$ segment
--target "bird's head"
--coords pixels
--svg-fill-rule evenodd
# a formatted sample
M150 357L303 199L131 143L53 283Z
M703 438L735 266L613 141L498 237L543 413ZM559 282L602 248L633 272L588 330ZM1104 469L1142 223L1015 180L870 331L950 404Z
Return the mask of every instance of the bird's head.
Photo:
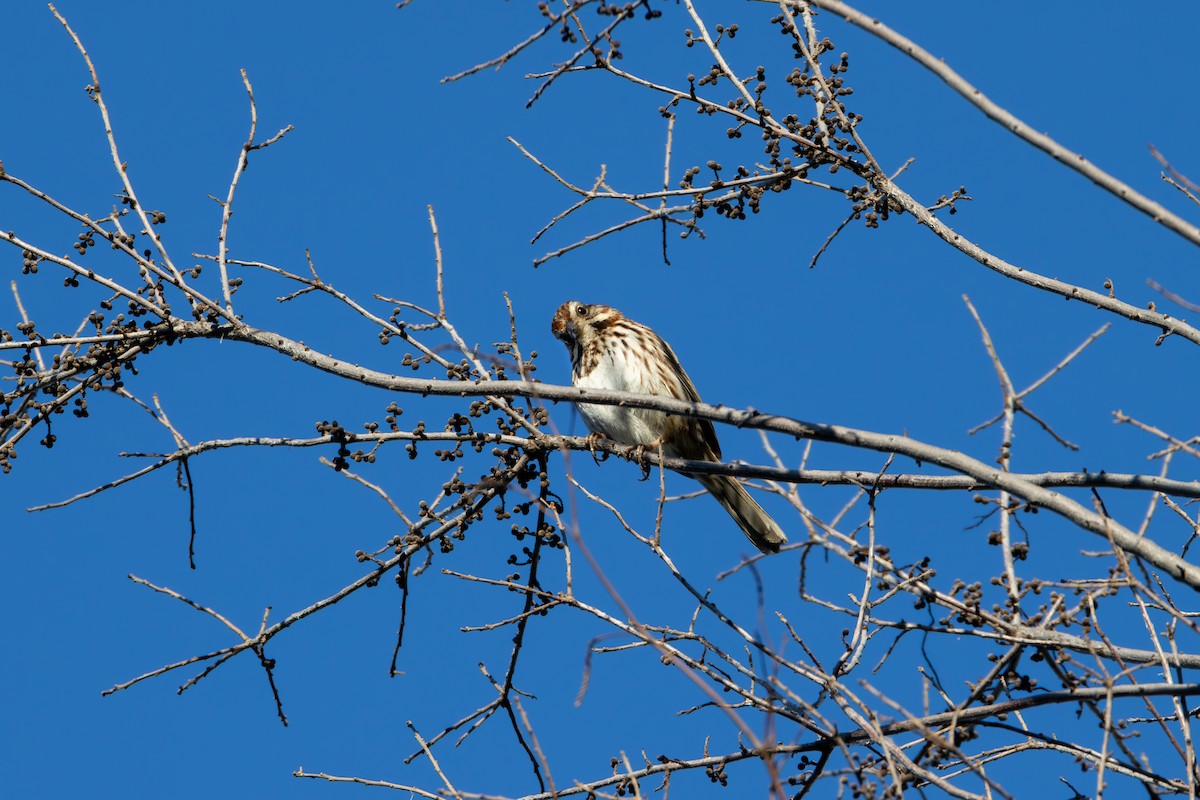
M591 305L576 301L567 301L560 306L552 319L551 328L553 334L570 348L584 345L592 336L620 319L620 312L608 306L595 304Z

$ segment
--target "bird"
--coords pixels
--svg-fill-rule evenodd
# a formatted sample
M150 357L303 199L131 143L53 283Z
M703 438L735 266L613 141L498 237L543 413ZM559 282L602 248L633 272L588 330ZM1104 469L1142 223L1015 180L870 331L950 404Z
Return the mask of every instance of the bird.
M668 397L691 402L700 402L699 394L669 344L651 328L633 321L611 306L570 301L561 304L552 318L551 332L568 347L572 365L572 384L577 388L623 391ZM601 436L621 444L661 448L665 456L719 463L722 452L711 420L667 414L663 411L577 402L579 413L592 436ZM699 481L730 515L755 547L764 553L776 553L788 540L781 528L731 475L680 473Z

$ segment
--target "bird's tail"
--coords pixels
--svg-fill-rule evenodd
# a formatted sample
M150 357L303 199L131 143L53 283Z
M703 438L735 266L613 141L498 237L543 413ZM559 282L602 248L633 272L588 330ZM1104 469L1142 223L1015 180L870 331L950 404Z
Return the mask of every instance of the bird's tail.
M694 475L718 501L734 519L755 547L765 553L776 553L787 541L787 537L778 525L749 494L743 486L730 476L720 475Z

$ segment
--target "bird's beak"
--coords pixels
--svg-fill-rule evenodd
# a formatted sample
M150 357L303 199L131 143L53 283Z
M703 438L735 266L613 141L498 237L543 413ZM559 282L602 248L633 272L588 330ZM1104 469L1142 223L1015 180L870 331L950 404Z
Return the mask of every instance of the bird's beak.
M552 333L557 338L568 344L576 338L576 333L575 325L567 319L565 314L560 310L555 316L552 321Z

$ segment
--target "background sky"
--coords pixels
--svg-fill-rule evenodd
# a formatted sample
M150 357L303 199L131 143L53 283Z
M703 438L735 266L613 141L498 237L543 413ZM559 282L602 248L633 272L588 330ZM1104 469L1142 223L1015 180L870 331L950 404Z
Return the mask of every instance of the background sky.
M504 66L449 85L438 80L497 55L541 26L533 2L293 3L61 3L97 65L122 152L144 205L167 212L163 235L179 264L215 250L220 210L249 121L239 68L255 85L261 139L290 123L296 130L253 158L239 191L230 236L232 255L302 272L307 247L324 279L361 300L376 293L434 306L433 255L426 206L436 207L445 262L448 312L467 340L487 345L508 338L503 291L513 299L524 351L538 350L541 380L568 383L569 358L547 329L553 310L567 298L612 304L670 340L706 401L914 437L992 461L999 432L966 433L1000 410L1000 392L962 294L977 306L1018 386L1030 383L1106 321L1115 327L1030 403L1081 451L1067 451L1025 421L1017 430L1014 470L1156 471L1156 441L1111 419L1117 408L1184 439L1196 433L1197 349L1178 340L1154 347L1155 331L1002 279L948 248L904 216L871 231L852 223L813 270L808 261L848 211L833 194L796 188L744 223L705 217L706 240L670 238L670 267L662 263L659 229L644 225L534 268L533 259L626 217L620 207L588 208L532 246L534 232L576 200L505 140L511 136L570 180L589 185L603 164L615 189L652 191L662 183L663 100L596 73L569 77L526 110L539 73L567 55L554 36ZM295 768L437 786L425 765L401 763L415 748L406 720L429 736L492 697L475 664L503 673L508 635L455 633L518 611L518 598L429 572L414 584L400 678L387 678L399 607L389 583L299 625L272 648L290 727L279 725L261 669L243 656L178 698L183 672L101 699L100 691L164 664L231 643L216 622L126 580L130 572L216 608L251 630L268 604L277 620L359 577L354 551L373 549L402 529L378 499L318 464L318 452L218 452L192 462L198 501L198 571L187 569L187 500L167 471L66 509L30 515L26 507L65 498L131 470L119 452L170 450L166 431L129 405L94 397L89 420L57 419L52 451L26 441L13 473L0 479L5 658L0 659L7 796L63 797L123 790L133 796L328 796L377 791L292 778ZM1200 179L1193 57L1200 5L1173 1L1143 15L1123 3L904 4L862 1L860 6L921 43L1018 116L1189 219L1200 213L1161 179L1148 142ZM1200 301L1194 248L1010 136L897 51L826 15L821 30L851 56L848 78L864 136L887 169L916 158L900 184L928 203L962 185L974 199L947 222L1009 261L1098 291L1111 278L1120 298L1188 317L1145 287L1149 277ZM601 627L566 615L535 627L519 684L537 688L531 708L560 783L601 776L617 752L697 756L714 717L673 715L702 696L663 690L643 652L598 658L587 700L574 708L587 642ZM4 169L89 214L106 215L119 188L79 54L43 3L20 0L0 7L6 123L0 129ZM250 347L197 341L144 360L130 390L158 397L185 437L310 436L321 419L354 426L381 418L392 396L352 387ZM376 369L396 369L403 352L319 297L276 305L286 285L251 273L237 298L247 321ZM964 571L981 550L970 497L893 495L880 502L881 531L899 561L962 551ZM715 583L746 548L738 531L705 498L670 506L667 545L681 567L734 604L754 593L747 575ZM580 505L583 534L635 610L686 613L691 605L604 514ZM624 68L676 86L709 67L703 53L685 48L686 12L662 1L663 19L624 26ZM443 762L462 788L518 794L536 789L509 730L494 722ZM710 22L740 23L727 54L743 69L765 62L779 89L791 63L767 4L698 2ZM40 329L70 329L95 301L91 289L65 290L53 268L22 277L17 250L0 257ZM682 113L676 127L673 181L692 163L751 163L762 151L725 141L725 125ZM577 475L650 529L658 490L628 467L575 458ZM439 491L448 470L428 455L412 463L395 447L366 474L411 507ZM65 253L78 231L7 184L0 190L0 226ZM482 525L448 567L500 576L512 543L503 524ZM1042 519L1031 571L1096 545L1077 531ZM800 616L794 556L764 564L769 601ZM879 454L816 446L809 467L880 469ZM765 462L756 433L721 431L727 457ZM440 425L451 406L398 397L408 420ZM835 514L847 492L811 486L803 495L818 514ZM838 654L840 620L811 632L820 653ZM842 598L860 585L853 573L831 564L827 577ZM567 406L551 410L561 430L583 432ZM1113 498L1109 509L1137 514L1148 498ZM0 302L6 329L16 316L6 279ZM798 518L776 503L777 519L799 534ZM798 464L800 445L780 443L785 462ZM1196 468L1179 460L1175 477L1196 478ZM741 784L761 791L761 769Z

